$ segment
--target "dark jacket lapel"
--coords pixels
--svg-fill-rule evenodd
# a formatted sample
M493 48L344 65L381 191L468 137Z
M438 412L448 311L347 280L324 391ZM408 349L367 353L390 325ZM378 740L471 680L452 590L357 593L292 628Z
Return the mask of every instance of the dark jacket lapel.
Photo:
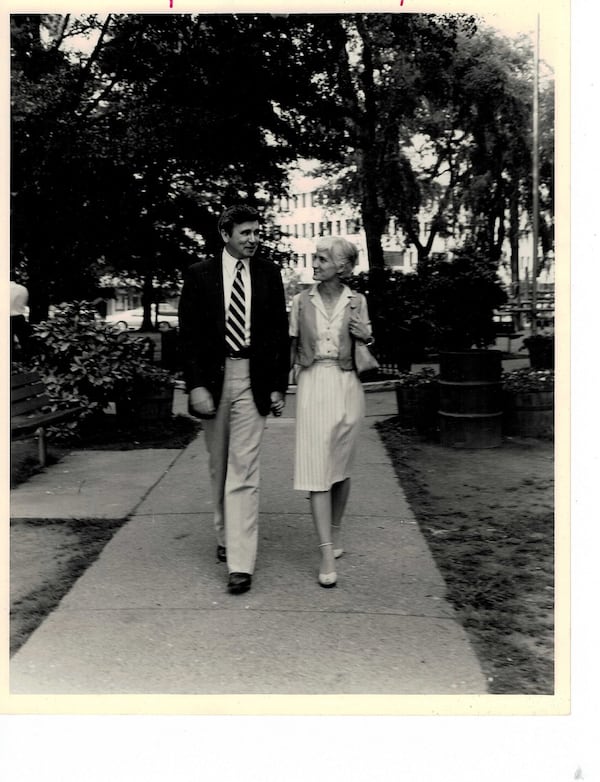
M211 292L211 297L215 315L215 325L219 335L224 341L225 337L225 324L226 312L225 314L222 262L221 255L208 259L206 270L208 284Z

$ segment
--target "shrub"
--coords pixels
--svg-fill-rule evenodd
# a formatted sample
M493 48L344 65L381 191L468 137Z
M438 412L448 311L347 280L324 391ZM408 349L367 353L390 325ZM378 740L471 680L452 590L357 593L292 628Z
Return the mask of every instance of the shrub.
M523 368L503 373L502 378L504 389L513 393L520 392L525 392L552 391L554 388L555 377L554 370L550 369L538 369L525 367Z
M386 269L358 275L352 282L353 287L367 295L376 343L376 355L389 355L401 369L409 367L411 362L422 360L426 354L443 350L462 350L490 345L495 339L494 311L508 300L498 277L496 266L473 247L456 252L452 260L436 257L422 259L416 271L405 274Z
M429 367L425 367L417 372L403 372L399 373L396 379L396 385L405 388L417 388L430 385L436 382L438 378L438 376L434 369Z
M536 369L554 369L554 334L537 334L528 337L523 340L523 345L522 350L528 349L531 366Z
M167 371L151 363L148 358L148 348L143 338L117 331L99 320L92 304L83 301L59 305L52 319L33 326L34 353L31 366L40 373L51 398L57 402L57 406L76 404L82 408L81 421L99 414L119 395L132 395L135 387L141 384L172 385L174 381ZM74 430L76 425L71 424L70 429Z

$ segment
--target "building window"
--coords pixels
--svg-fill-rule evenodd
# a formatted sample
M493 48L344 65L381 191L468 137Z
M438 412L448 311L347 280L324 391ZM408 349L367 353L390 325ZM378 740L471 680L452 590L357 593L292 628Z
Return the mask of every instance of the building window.
M306 207L306 193L303 193L302 196L302 206L303 208Z
M306 254L302 254L302 263L304 268L307 268L307 256Z
M315 237L316 232L315 227L315 223L310 223L310 237L313 238Z
M311 206L313 206L317 205L316 202L317 201L316 196L316 192L314 191L310 193Z
M338 220L336 222L336 235L341 235L341 222L342 221Z
M307 234L307 227L306 223L303 223L302 226L302 237L305 238L306 238Z

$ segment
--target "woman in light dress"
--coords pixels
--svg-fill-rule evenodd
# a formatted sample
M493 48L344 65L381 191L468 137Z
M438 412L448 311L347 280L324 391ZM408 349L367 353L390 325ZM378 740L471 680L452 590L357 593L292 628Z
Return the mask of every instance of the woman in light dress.
M322 587L334 587L337 582L335 560L343 554L341 539L341 525L350 490L350 474L355 454L357 438L365 409L364 392L354 367L352 342L359 340L367 344L373 343L365 296L352 291L342 282L357 262L357 247L341 237L325 237L318 240L313 267L314 285L294 297L290 315L290 327L292 362L297 378L297 408L294 489L310 492L311 511L318 537L321 557L318 581Z

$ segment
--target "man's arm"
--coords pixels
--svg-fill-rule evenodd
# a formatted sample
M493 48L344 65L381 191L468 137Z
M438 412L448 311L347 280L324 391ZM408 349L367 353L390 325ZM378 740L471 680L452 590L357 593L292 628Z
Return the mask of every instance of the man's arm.
M185 274L179 305L179 325L180 347L182 356L184 375L188 392L200 387L205 387L206 383L200 359L201 355L201 349L202 328L201 315L203 304L199 283L194 271L190 267Z
M275 386L274 390L284 396L287 390L289 377L289 369L290 347L288 314L286 308L284 288L280 272L277 268L274 280L272 311L272 321L276 336L275 353L276 351Z

